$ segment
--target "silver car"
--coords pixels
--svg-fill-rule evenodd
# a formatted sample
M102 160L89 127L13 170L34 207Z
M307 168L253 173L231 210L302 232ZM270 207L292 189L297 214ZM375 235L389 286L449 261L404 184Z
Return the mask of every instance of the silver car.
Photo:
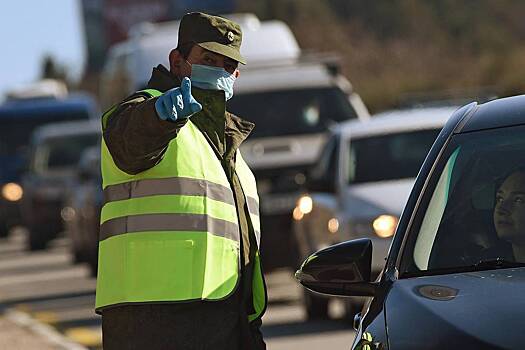
M439 132L456 107L426 107L384 112L374 116L368 121L353 121L341 124L334 130L315 168L310 172L307 187L308 192L299 198L293 213L294 222L293 229L301 261L315 251L343 241L363 237L372 238L373 244L372 273L377 275L382 268L399 218L421 165ZM305 297L305 307L309 318L327 318L329 300L306 292ZM346 303L348 316L352 316L358 303L354 300Z

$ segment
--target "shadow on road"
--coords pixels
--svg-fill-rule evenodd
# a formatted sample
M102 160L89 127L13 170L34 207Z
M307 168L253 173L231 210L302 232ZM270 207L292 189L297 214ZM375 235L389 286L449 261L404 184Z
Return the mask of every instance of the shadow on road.
M273 324L261 327L265 338L269 338L289 336L297 336L307 334L315 334L345 330L352 331L351 325L341 320L324 320L320 321L300 321L294 322Z

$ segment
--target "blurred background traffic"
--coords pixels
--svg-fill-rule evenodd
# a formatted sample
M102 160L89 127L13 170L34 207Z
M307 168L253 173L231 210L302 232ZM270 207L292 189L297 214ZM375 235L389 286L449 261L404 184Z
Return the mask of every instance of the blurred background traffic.
M0 312L21 312L36 320L52 326L65 339L95 350L100 348L100 320L93 312L99 218L102 199L100 169L100 114L129 94L144 87L155 65L168 65L168 52L177 46L178 19L187 12L195 10L224 15L240 23L243 31L242 53L248 62L235 85L235 97L227 103L230 111L256 123L256 129L240 149L257 177L261 200L262 258L269 285L270 305L263 328L270 349L348 348L353 338L351 320L362 304L362 299L328 299L302 290L293 280L293 273L308 255L331 244L358 237L374 239L373 273L379 273L405 202L423 160L444 123L456 108L471 100L484 101L525 92L523 3L516 0L440 1L246 0L64 0L49 2L19 1L5 5L0 15L0 30L5 33L0 68Z

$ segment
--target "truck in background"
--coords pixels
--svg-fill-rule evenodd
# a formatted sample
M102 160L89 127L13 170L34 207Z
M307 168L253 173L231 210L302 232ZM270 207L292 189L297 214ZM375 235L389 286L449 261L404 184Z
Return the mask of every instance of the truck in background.
M291 230L292 217L295 201L306 178L306 171L316 160L326 140L327 131L331 125L351 119L365 120L369 118L368 110L348 80L340 72L336 61L331 58L303 54L290 28L282 20L261 21L253 14L224 15L239 23L243 31L243 41L241 52L249 64L240 67L241 75L234 87L234 97L228 101L228 111L257 124L252 134L241 147L244 157L254 172L257 179L261 205L261 229L263 233L261 248L265 271L280 267L295 267L297 249ZM168 53L176 47L179 21L154 24L146 23L132 29L129 40L118 44L110 49L101 86L101 100L106 109L134 91L144 88L151 74L151 69L160 63L168 67Z
M332 61L324 61L317 59L301 59L292 64L279 64L255 67L241 73L241 78L237 82L234 98L228 101L228 108L233 113L254 122L256 126L250 137L240 147L245 159L252 169L257 179L260 201L262 241L261 254L266 268L289 267L295 268L297 249L292 230L292 214L299 193L306 180L307 170L313 165L326 141L328 129L335 124L352 119L367 119L368 112L361 99L353 90L349 81L338 72Z
M142 23L133 27L130 31L128 40L115 44L109 49L107 59L102 72L100 90L101 94L100 99L102 107L106 109L135 91L145 87L151 75L152 68L160 64L169 68L168 56L170 51L177 46L177 39L180 20L160 23ZM289 27L283 22L275 20L261 22L254 14L233 14L224 16L239 23L243 32L243 40L241 52L248 62L247 67L240 67L243 71L255 65L279 63L293 63L300 55L300 49Z

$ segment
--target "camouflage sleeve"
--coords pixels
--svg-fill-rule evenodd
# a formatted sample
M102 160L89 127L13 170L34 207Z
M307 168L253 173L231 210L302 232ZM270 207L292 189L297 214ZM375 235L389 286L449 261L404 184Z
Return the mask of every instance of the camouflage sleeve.
M124 101L109 117L103 132L104 140L113 159L118 168L129 174L136 174L151 168L161 160L170 140L176 137L177 133L186 124L186 119L174 122L164 121L158 118L154 105L157 98L149 98L135 95Z

